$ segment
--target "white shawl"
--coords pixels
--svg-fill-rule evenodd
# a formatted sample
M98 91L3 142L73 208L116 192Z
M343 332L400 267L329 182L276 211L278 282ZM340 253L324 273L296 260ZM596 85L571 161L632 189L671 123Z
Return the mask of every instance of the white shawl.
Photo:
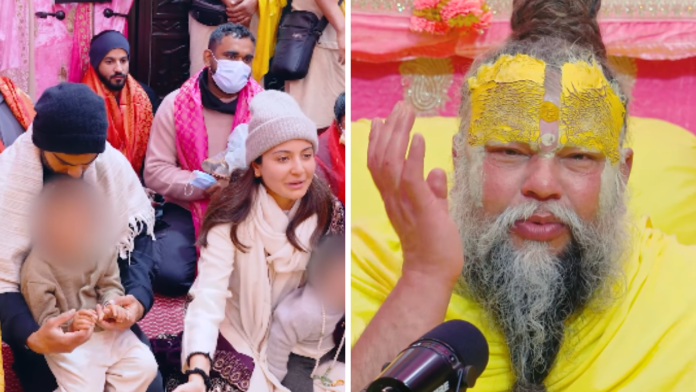
M208 237L208 246L201 249L201 256L199 264L199 274L191 290L194 297L187 310L182 356L184 360L193 352L205 352L214 355L221 321L226 317L238 338L246 344L252 353L256 368L260 369L269 383L277 390L286 390L269 370L266 357L266 345L273 310L282 299L299 286L310 255L294 248L287 238L286 230L290 220L299 206L300 201L296 202L290 213L286 215L261 184L249 217L238 227L238 237L241 243L249 247L248 253L241 252L233 247L230 237L230 224L222 225L212 229ZM313 215L298 226L295 232L300 244L308 250L312 234L317 226L317 216ZM239 314L225 314L229 300L238 304ZM230 298L230 285L239 284L233 289L241 294L236 298ZM233 270L239 276L232 277Z
M40 150L32 143L32 129L31 127L0 155L0 293L19 291L20 275L20 268L30 249L30 211L36 198L43 188L43 168L40 156ZM134 248L134 239L146 224L148 234L153 235L154 221L154 212L149 199L127 159L107 142L106 149L84 173L83 179L100 190L105 199L106 206L115 213L117 227L122 227L116 248L121 258L126 258Z

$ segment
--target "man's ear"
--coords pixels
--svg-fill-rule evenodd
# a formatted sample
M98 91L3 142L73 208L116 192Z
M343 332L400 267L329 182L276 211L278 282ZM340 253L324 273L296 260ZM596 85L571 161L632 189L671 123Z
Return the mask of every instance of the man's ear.
M623 177L628 181L632 169L633 157L634 153L631 148L627 148L623 150L624 161L620 165L620 170Z
M205 66L210 68L211 67L212 59L212 52L208 49L206 49L203 53L203 58Z

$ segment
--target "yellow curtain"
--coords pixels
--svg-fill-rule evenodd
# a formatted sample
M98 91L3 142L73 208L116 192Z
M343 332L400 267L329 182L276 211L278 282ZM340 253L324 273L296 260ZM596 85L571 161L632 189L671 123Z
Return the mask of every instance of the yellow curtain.
M282 10L287 4L286 0L258 0L259 22L257 34L256 51L255 57L252 66L252 73L255 80L260 81L269 69L269 62L274 53L276 41L277 30Z

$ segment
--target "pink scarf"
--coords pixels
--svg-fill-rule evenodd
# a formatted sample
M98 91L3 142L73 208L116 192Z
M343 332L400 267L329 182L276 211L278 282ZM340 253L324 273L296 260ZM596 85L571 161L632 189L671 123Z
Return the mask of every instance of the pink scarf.
M202 162L208 158L208 137L203 115L199 81L200 71L185 82L176 97L174 102L175 114L176 145L179 163L182 169L190 171L198 170L202 171ZM249 123L250 117L249 104L253 97L264 89L252 78L250 78L248 83L240 92L232 127L230 133L240 124ZM208 199L190 202L190 208L197 238L208 203Z

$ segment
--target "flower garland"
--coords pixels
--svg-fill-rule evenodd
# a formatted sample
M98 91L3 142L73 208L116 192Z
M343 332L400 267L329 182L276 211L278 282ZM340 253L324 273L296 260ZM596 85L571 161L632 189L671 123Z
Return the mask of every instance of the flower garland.
M451 31L455 31L461 34L467 34L472 31L482 35L484 29L488 28L491 24L492 14L489 8L485 2L481 0L415 0L413 14L411 18L411 30L415 32L422 32L439 35L443 35Z

